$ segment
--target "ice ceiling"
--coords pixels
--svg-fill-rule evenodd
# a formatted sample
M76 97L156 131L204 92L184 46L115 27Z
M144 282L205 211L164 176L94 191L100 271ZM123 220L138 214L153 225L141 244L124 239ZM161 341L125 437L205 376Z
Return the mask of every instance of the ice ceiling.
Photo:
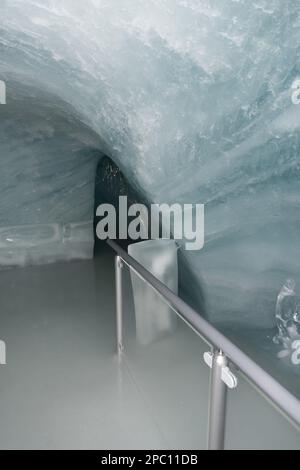
M286 277L293 277L299 282L300 248L299 193L300 107L291 103L291 85L300 74L300 3L293 0L0 0L0 78L7 84L7 105L0 107L0 228L31 224L33 245L40 224L58 224L65 231L65 224L86 222L92 218L94 174L100 152L105 152L112 157L132 183L139 186L150 201L206 203L206 246L201 252L188 254L190 266L206 292L211 319L239 319L256 326L272 326L277 292ZM9 249L2 243L0 257Z

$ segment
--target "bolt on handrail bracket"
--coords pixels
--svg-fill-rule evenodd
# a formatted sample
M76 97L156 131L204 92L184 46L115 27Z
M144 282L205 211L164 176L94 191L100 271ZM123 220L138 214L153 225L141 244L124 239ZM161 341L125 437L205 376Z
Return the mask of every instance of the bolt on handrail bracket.
M221 377L222 381L226 384L229 389L233 389L237 387L238 385L238 380L236 376L233 373L228 366L222 368L222 372ZM212 352L208 352L204 353L204 360L207 365L212 369L213 365L214 356Z

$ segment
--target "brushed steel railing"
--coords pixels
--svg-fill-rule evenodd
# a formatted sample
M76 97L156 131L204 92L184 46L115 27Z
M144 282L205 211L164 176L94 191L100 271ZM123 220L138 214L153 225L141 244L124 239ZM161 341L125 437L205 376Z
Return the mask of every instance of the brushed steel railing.
M269 374L192 308L169 289L131 256L114 241L108 240L108 244L116 254L115 262L116 292L117 340L117 348L120 355L124 352L123 335L123 278L122 274L123 266L127 266L147 283L168 302L175 312L187 324L212 347L212 353L205 354L205 361L211 368L211 379L209 413L208 450L224 450L225 433L227 388L233 388L237 385L234 374L230 370L228 365L233 364L242 372L246 379L256 386L272 403L275 407L299 429L300 425L300 401Z

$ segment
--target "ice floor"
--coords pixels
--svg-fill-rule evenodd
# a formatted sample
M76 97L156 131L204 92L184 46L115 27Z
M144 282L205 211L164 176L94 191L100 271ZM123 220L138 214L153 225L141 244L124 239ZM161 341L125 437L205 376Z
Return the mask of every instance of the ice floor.
M7 449L204 449L206 444L209 371L202 361L203 352L208 349L207 345L181 322L175 334L147 347L140 347L135 339L132 302L128 276L125 287L126 309L125 347L127 354L120 364L115 353L114 265L112 253L104 253L94 261L65 263L46 266L0 271L0 338L7 343L7 365L0 368L0 449ZM299 433L279 415L242 379L239 388L230 394L228 403L227 448L299 448Z

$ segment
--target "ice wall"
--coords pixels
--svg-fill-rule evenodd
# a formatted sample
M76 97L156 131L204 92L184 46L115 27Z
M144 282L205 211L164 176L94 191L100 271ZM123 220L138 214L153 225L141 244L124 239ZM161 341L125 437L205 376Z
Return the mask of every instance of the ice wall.
M24 83L21 85L10 80L7 105L1 107L0 146L1 157L0 162L0 268L11 266L51 262L63 260L89 258L93 256L94 239L93 234L93 201L95 173L97 162L102 156L98 149L99 139L74 116L74 111L61 102L56 97L32 88Z
M1 122L13 96L9 86L14 81L19 89L25 84L34 90L30 96L37 106L49 94L72 108L71 114L102 140L98 147L112 156L130 180L138 184L148 198L157 202L198 202L206 204L206 247L201 252L188 254L190 266L204 289L209 304L208 313L215 321L239 321L261 327L274 325L274 311L278 290L287 276L299 280L299 146L300 107L291 103L291 84L300 74L300 3L290 0L112 0L1 0L0 8L0 79L7 81L8 105L1 107ZM20 165L14 160L21 144L16 139L14 151L5 152L5 139L1 136L1 159L12 160L5 166ZM65 164L58 153L45 158L56 169ZM1 218L3 209L5 177L0 173ZM26 208L21 204L15 210L15 224ZM15 192L21 196L24 185L15 179ZM38 121L44 125L50 113L46 109ZM45 184L49 184L48 193L52 193L52 182L46 177ZM33 213L25 199L29 220ZM72 178L65 186L66 192L72 187ZM57 209L51 205L54 220ZM74 161L79 162L74 152Z

